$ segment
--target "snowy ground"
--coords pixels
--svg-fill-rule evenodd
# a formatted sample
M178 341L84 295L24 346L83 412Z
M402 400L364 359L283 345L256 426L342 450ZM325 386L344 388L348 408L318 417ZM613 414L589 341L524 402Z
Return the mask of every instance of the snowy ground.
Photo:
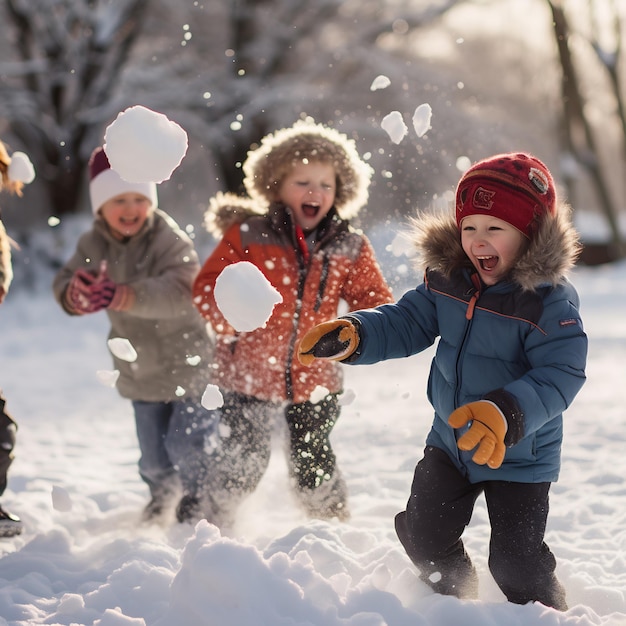
M567 414L562 477L553 488L547 540L559 560L558 573L568 592L570 610L562 614L539 605L517 606L506 603L486 568L489 529L484 501L480 499L465 540L481 576L481 600L472 603L435 595L418 580L393 531L393 515L403 507L430 422L425 386L431 353L374 366L347 369L347 387L357 394L335 429L334 444L351 492L352 521L345 524L308 521L298 515L287 494L285 470L279 439L266 479L248 504L233 537L223 537L210 525L149 527L139 525L139 515L148 495L136 472L137 450L130 404L98 381L95 371L111 367L105 344L106 320L103 313L80 319L65 317L46 290L36 294L15 290L0 308L0 379L10 410L20 423L18 446L3 504L23 518L26 532L18 538L0 540L0 625L63 624L186 626L443 626L626 625L626 414L623 391L626 369L626 263L613 266L577 269L573 277L583 300L582 312L590 338L588 382Z

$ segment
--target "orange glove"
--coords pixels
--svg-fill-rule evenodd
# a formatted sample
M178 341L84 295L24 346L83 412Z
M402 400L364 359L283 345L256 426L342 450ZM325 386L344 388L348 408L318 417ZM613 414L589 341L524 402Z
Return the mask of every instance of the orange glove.
M506 449L504 441L508 426L505 416L496 404L487 400L481 400L464 405L453 411L448 420L449 425L455 428L464 427L468 422L473 421L468 431L458 439L457 446L462 450L470 450L477 446L479 446L472 458L475 463L482 465L486 464L493 469L499 468L503 461Z
M354 324L347 319L337 319L319 324L308 331L301 341L298 350L298 359L304 365L310 365L315 359L344 360L354 353L359 344L359 334Z

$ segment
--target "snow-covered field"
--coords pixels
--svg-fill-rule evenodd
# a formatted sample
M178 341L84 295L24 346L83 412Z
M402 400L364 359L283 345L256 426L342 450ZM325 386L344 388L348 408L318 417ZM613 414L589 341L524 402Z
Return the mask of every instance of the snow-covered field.
M107 326L105 314L70 319L56 306L49 291L14 290L0 308L0 382L19 426L16 458L2 503L24 519L24 535L0 541L0 624L211 626L438 626L462 624L466 626L626 626L626 377L626 263L594 268L578 268L572 276L583 300L582 313L590 339L588 382L567 414L561 481L553 486L547 540L558 559L558 573L567 590L571 609L564 614L538 605L519 606L506 603L486 568L489 529L484 501L480 499L465 539L480 572L481 599L470 602L432 594L418 579L393 530L393 515L403 508L432 415L424 394L431 352L405 360L346 370L348 388L356 393L334 432L334 444L351 492L352 521L346 524L309 521L299 515L289 498L278 430L273 460L259 490L245 506L233 536L227 538L203 521L196 526L141 526L138 516L149 495L135 468L138 456L130 403L99 382L95 371L112 367L105 343Z

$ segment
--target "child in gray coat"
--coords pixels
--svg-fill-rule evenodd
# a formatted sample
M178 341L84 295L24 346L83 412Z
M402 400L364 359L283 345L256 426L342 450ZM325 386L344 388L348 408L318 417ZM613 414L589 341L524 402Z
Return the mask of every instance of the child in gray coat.
M56 275L53 286L56 299L69 315L84 315L106 310L111 326L109 337L128 340L136 353L136 359L127 360L113 353L114 367L120 372L116 387L122 396L132 401L140 450L139 473L150 489L151 499L144 511L144 520L160 517L174 500L198 491L204 480L203 456L216 426L213 413L202 406L201 399L212 349L204 321L192 303L191 288L200 266L193 243L168 214L157 208L156 184L127 182L112 168L103 148L96 148L90 160L90 198L95 218L91 229L80 237L75 253Z

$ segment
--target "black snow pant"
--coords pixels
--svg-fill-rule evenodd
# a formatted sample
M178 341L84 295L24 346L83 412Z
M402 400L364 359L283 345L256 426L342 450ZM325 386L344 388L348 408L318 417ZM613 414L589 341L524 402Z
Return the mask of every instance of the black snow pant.
M478 577L460 537L470 521L475 503L480 494L484 493L491 526L489 550L489 568L497 584L510 602L520 604L536 601L559 610L567 609L564 589L555 576L556 560L544 540L549 504L550 483L517 483L505 481L490 481L472 484L459 471L444 450L429 446L425 450L424 457L417 465L406 510L398 514L395 520L396 532L407 553L420 572L420 578L436 592L461 598L477 598Z
M223 392L224 404L220 410L219 443L206 461L207 472L205 493L198 494L201 515L216 526L225 527L232 525L238 507L258 486L269 464L274 416L282 411L288 425L287 460L293 493L307 515L317 518L338 517L343 520L347 515L347 488L337 467L329 436L339 416L339 406L336 395L332 394L317 403L282 404L265 401L239 393Z
M13 451L16 440L17 425L6 410L6 401L0 390L0 496L3 494L7 486L7 477L9 468L13 460Z

